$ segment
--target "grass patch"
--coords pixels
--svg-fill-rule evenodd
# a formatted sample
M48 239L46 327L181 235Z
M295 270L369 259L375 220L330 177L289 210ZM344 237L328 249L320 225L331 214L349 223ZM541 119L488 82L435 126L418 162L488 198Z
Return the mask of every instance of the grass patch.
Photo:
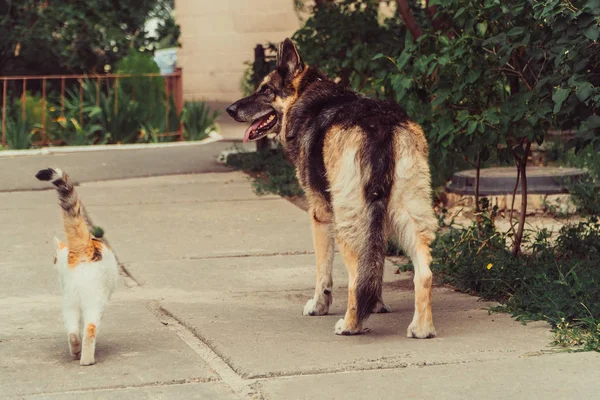
M529 233L525 245L525 254L513 256L510 250L510 234L504 234L497 231L494 226L495 210L482 212L480 227L475 223L467 228L450 227L448 234L438 236L433 245L433 258L432 269L442 283L449 284L461 291L502 303L493 310L508 312L519 321L544 320L551 324L555 333L555 345L578 349L600 351L600 225L594 216L585 222L563 227L552 240L550 231L544 230Z

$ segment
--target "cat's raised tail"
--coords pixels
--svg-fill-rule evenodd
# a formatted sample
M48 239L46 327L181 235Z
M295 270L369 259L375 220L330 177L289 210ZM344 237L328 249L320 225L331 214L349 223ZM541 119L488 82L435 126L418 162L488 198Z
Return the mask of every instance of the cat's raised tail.
M56 187L59 198L59 203L63 211L63 219L69 253L76 257L86 254L94 247L87 223L83 215L79 198L67 174L57 168L48 168L39 171L36 175L37 179L43 181L49 181Z

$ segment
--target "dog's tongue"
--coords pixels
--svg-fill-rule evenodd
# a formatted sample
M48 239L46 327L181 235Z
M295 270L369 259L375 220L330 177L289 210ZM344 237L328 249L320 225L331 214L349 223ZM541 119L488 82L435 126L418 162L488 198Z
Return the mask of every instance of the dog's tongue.
M260 124L262 123L263 119L259 119L256 121L246 129L243 140L244 142L248 142L250 139L250 134L257 129Z

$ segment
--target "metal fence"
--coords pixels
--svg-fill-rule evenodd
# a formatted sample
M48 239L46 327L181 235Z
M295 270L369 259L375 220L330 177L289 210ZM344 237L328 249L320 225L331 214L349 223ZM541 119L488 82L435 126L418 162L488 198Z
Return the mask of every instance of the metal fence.
M6 147L7 121L9 107L17 103L20 108L21 119L25 120L28 116L26 115L28 94L34 93L41 96L41 114L34 135L38 139L32 141L31 145L40 146L47 146L51 144L60 144L61 140L52 139L48 135L47 129L48 97L52 94L53 98L59 97L54 103L59 110L59 116L65 118L65 91L72 93L79 91L79 113L78 118L79 124L84 125L84 88L85 82L95 82L96 106L99 106L102 91L111 88L112 100L115 115L118 111L119 103L120 84L134 78L159 79L164 80L164 99L144 99L148 101L159 101L164 102L165 121L165 130L155 136L160 137L174 137L178 140L184 140L183 124L178 119L175 129L169 129L175 122L169 120L173 105L177 116L181 114L183 107L182 69L178 67L173 74L164 74L156 73L135 75L131 74L75 75L19 76L0 76L0 81L2 85L2 145ZM135 100L135 91L128 94Z
M252 80L255 89L258 87L266 75L270 73L275 68L277 49L274 44L268 44L266 47L259 43L254 50L254 58ZM258 151L270 148L270 140L266 137L260 139L255 143Z

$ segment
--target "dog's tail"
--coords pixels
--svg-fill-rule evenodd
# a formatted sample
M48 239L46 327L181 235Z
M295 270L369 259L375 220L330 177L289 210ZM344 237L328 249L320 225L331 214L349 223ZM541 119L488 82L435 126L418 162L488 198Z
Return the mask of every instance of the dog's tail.
M356 295L357 313L357 321L359 324L368 318L379 300L382 298L382 284L384 268L386 245L385 223L387 216L387 199L378 199L367 203L367 233L364 238L363 249L359 257L359 261L357 279L355 291Z
M42 181L49 181L56 187L59 198L59 203L63 212L63 220L69 251L77 255L84 254L89 249L92 240L87 223L82 212L82 209L79 198L67 174L59 169L48 168L39 171L36 175L36 178Z

